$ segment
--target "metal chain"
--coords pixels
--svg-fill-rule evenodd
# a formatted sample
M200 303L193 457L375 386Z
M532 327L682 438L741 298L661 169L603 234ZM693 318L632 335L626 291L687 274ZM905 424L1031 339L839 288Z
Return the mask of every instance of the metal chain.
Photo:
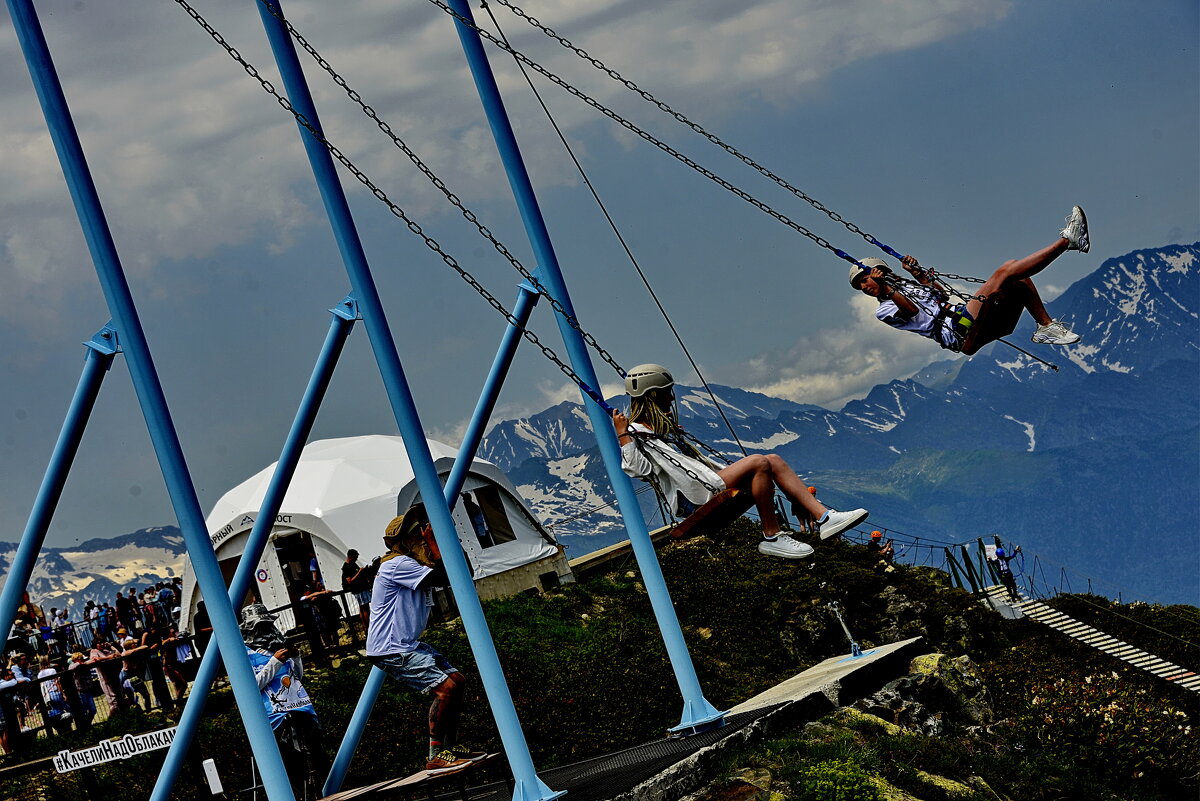
M519 328L524 338L534 345L586 394L607 411L611 409L596 389L591 388L569 365L565 363L531 331L521 325L515 316L470 273L466 270L429 235L360 170L356 165L328 140L251 64L185 0L174 1L253 78L283 108L294 116L297 121L367 188L399 219L471 287L511 324Z
M823 237L806 228L693 160L584 93L547 69L450 8L443 0L428 0L458 21L475 31L482 37L528 66L553 83L636 135L750 204L844 260L858 264L858 260L848 253L833 245ZM898 258L903 256L879 242L886 252Z
M786 180L656 97L520 8L507 0L492 1L507 8L516 16L573 52L602 72L693 131L783 188L870 243L897 258L904 258L901 254ZM983 284L985 279L929 270L930 278L942 278ZM978 296L965 296L970 300Z
M713 456L723 461L728 465L734 463L724 453L704 442L680 426L677 427L681 438L699 447Z
M693 131L786 190L873 245L896 258L903 258L901 254L772 171L645 90L603 62L507 0L492 0L508 9L514 14L576 54L605 74Z
M599 60L508 0L493 0L511 11L515 15L570 50L619 83L710 142L725 151L773 182L809 204L833 220L893 257L902 259L903 255L786 180L656 97ZM936 273L930 269L931 277L940 276L944 278L983 284L985 279L958 275L950 273ZM827 242L813 240L824 247L829 247ZM830 248L842 258L847 258L840 251ZM429 0L437 5L447 8L438 0ZM791 223L780 218L786 225ZM965 296L970 300L976 296ZM471 24L459 17L465 24Z
M927 268L931 277L936 278L944 278L982 284L986 282L986 279L964 276L951 273L943 272Z
M573 328L580 333L587 344L611 367L623 378L626 372L615 359L590 333L583 329L577 318L566 309L492 232L424 162L408 144L397 135L391 127L333 67L283 15L279 7L267 0L258 0L285 28L293 38L365 114L445 197L478 231L547 301L558 314Z
M968 301L973 300L986 301L987 295L974 295L945 284L941 278L951 278L974 281L980 283L984 282L980 279L967 279L961 276L937 272L929 268L923 268L933 285L926 285L912 278L905 278L893 273L890 281L901 286L910 286L916 288L930 289L941 296L955 295Z
M656 453L664 457L682 470L690 477L698 482L715 495L723 490L712 485L698 475L690 468L674 457L670 447L656 449ZM660 435L650 432L636 432L631 429L627 429L626 433L630 435L637 447L645 457L646 451L643 441L653 439L664 439Z

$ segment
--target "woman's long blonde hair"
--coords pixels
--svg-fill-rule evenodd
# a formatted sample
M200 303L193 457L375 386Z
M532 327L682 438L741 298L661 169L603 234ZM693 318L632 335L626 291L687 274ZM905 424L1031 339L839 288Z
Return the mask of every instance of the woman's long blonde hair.
M655 435L668 441L685 456L708 463L707 459L687 440L678 424L675 407L671 405L664 407L664 402L670 388L647 390L643 395L630 398L630 406L629 421L638 423L652 430Z

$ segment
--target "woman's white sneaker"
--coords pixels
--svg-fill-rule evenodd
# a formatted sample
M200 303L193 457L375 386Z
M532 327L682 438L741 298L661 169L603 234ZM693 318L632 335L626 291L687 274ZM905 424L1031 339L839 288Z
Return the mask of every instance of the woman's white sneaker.
M1084 253L1088 252L1090 248L1090 242L1086 217L1082 209L1078 206L1074 206L1066 219L1066 226L1061 232L1061 236L1069 241L1068 250L1077 250Z
M1032 336L1030 341L1040 344L1065 345L1074 344L1080 340L1080 336L1058 321L1053 321L1046 325L1039 325Z
M786 559L801 559L814 554L814 549L805 543L796 540L786 534L781 534L773 539L763 539L758 546L758 551L764 555L780 557Z
M843 512L831 509L827 510L827 518L818 524L821 540L835 536L850 528L859 524L867 519L869 512L865 509L861 508Z

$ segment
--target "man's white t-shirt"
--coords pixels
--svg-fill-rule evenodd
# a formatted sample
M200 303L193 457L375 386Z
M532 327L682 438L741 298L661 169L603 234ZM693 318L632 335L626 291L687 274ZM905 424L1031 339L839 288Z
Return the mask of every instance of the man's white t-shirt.
M372 590L366 652L368 656L380 656L413 651L427 624L432 600L431 591L418 589L418 585L432 570L408 556L396 556L381 563Z
M887 300L880 303L876 311L876 318L899 330L911 331L935 340L945 347L956 350L960 347L961 342L954 332L953 324L948 317L943 319L941 326L936 326L937 316L941 307L940 300L936 293L924 286L905 286L903 294L910 299L917 309L917 314L908 319L904 319L897 304L892 300Z

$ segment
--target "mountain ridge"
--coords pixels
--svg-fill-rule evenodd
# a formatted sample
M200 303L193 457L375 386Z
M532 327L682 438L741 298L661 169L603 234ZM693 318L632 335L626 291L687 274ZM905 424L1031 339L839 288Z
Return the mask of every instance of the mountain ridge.
M1200 483L1196 472L1197 411L1200 407L1200 328L1196 324L1200 302L1200 242L1138 251L1110 259L1071 286L1052 305L1054 313L1084 334L1080 344L1047 352L1061 365L1058 374L999 345L974 358L935 361L909 378L889 381L835 410L711 384L743 446L752 452L778 451L835 507L867 506L873 513L869 525L950 542L996 532L1053 562L1130 589L1145 599L1196 602L1200 597L1187 538L1160 536L1177 525L1174 509L1200 507ZM566 401L524 418L499 422L485 437L479 455L505 470L521 493L576 556L627 537L581 404ZM30 585L37 602L79 609L86 600L105 601L124 586L143 586L179 574L184 544L176 526L161 526L43 551ZM705 389L678 386L682 422L695 435L734 459L742 454ZM0 542L0 581L8 568L17 544ZM659 510L651 492L640 495L644 516L654 521ZM1032 322L1024 320L1013 337L1029 334ZM1144 559L1111 558L1132 550ZM625 409L624 395L610 401Z
M881 384L837 410L787 402L771 405L770 415L745 414L742 407L764 407L744 394L730 419L750 452L776 451L819 488L820 496L834 506L873 508L872 527L917 528L932 538L954 540L974 536L979 525L1047 550L1046 557L1119 585L1131 572L1114 566L1110 555L1136 549L1165 571L1161 581L1138 567L1134 591L1151 600L1169 598L1195 603L1200 593L1180 539L1158 537L1157 530L1175 525L1174 509L1200 506L1194 435L1180 421L1194 421L1200 405L1198 314L1200 307L1200 242L1139 250L1110 259L1071 286L1051 304L1053 313L1083 334L1079 345L1036 351L1060 366L1057 372L998 344L974 358L935 361L911 377ZM541 452L511 443L511 427L496 426L485 440L485 448L541 513L568 545L587 551L627 536L612 507L572 520L577 512L613 501L606 475L578 404L554 407L568 441L543 443ZM717 415L681 402L681 422L690 432L734 458L742 455ZM1042 484L1021 480L1022 497L987 492L986 482L969 498L957 489L953 466L978 463L978 475L1005 485L1008 473L1042 475ZM941 457L925 456L924 467L942 478L903 504L892 501L911 493L904 455L924 451L941 452ZM553 440L534 415L510 424ZM1090 534L1049 534L1039 530L1038 519ZM1024 318L1013 336L1015 342L1032 333L1033 322ZM653 496L646 492L641 503L647 519L657 514ZM679 397L691 398L701 391L678 386ZM732 388L711 385L720 398ZM974 460L963 458L961 451L976 451ZM1075 515L1060 512L1065 503Z

